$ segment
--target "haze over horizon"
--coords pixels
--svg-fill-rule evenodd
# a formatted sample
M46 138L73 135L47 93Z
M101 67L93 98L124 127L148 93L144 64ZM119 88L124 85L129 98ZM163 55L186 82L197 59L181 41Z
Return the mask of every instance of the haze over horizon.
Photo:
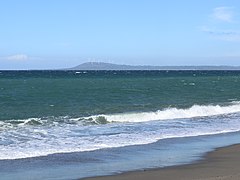
M91 61L131 65L176 66L219 66L223 65L228 66L240 66L240 1L232 0L193 1L189 0L177 1L147 0L117 1L103 0L99 1L95 0L83 1L74 0L68 1L64 0L60 1L55 0L49 1L45 0L39 1L21 0L23 1L12 0L0 2L0 20L1 24L0 35L0 69L49 69L68 68L76 66L82 63Z

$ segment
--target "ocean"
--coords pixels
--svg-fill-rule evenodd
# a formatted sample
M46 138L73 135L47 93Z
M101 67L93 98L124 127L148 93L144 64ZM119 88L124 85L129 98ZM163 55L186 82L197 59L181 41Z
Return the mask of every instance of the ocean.
M101 175L108 175L128 171L188 163L201 158L202 154L214 148L240 142L240 71L192 71L187 71L0 71L0 177L7 179L70 179Z

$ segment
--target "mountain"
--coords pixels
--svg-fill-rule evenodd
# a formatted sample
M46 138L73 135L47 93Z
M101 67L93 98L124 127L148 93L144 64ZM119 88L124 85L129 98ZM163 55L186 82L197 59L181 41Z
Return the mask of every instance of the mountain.
M240 70L240 66L140 66L122 65L114 64L110 63L98 62L87 62L68 69L66 70Z
M84 63L72 68L69 69L74 70L137 70L136 68L137 66L121 65L114 64L110 63L98 62L88 62Z

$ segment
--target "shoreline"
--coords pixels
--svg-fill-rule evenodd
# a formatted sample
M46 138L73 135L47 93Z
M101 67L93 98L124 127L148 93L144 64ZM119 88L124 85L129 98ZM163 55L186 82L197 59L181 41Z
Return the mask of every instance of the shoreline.
M161 168L141 170L136 171L124 172L120 174L105 176L82 178L85 180L130 180L134 179L143 180L157 180L161 179L166 180L176 180L174 179L183 180L236 180L240 179L240 144L237 144L218 148L205 154L202 159L191 163L190 164L173 166Z

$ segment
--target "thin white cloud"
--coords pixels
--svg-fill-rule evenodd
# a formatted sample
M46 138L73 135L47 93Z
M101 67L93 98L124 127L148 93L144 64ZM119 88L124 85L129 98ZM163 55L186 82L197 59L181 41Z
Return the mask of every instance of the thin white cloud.
M5 59L10 60L19 61L23 60L27 60L30 58L25 54L17 54L13 55L5 57Z
M218 7L213 9L212 18L218 21L226 22L230 23L234 22L234 8L232 7Z
M229 41L236 42L240 42L240 31L225 29L227 30L223 30L219 29L219 30L207 28L208 27L202 27L201 30L206 33L207 33L212 36L212 37L220 40Z
M235 11L234 13L235 8L233 7L217 7L213 9L213 11L210 16L213 21L208 21L207 25L202 27L201 28L200 30L205 33L209 35L211 38L224 41L239 42L240 42L240 32L236 15Z

